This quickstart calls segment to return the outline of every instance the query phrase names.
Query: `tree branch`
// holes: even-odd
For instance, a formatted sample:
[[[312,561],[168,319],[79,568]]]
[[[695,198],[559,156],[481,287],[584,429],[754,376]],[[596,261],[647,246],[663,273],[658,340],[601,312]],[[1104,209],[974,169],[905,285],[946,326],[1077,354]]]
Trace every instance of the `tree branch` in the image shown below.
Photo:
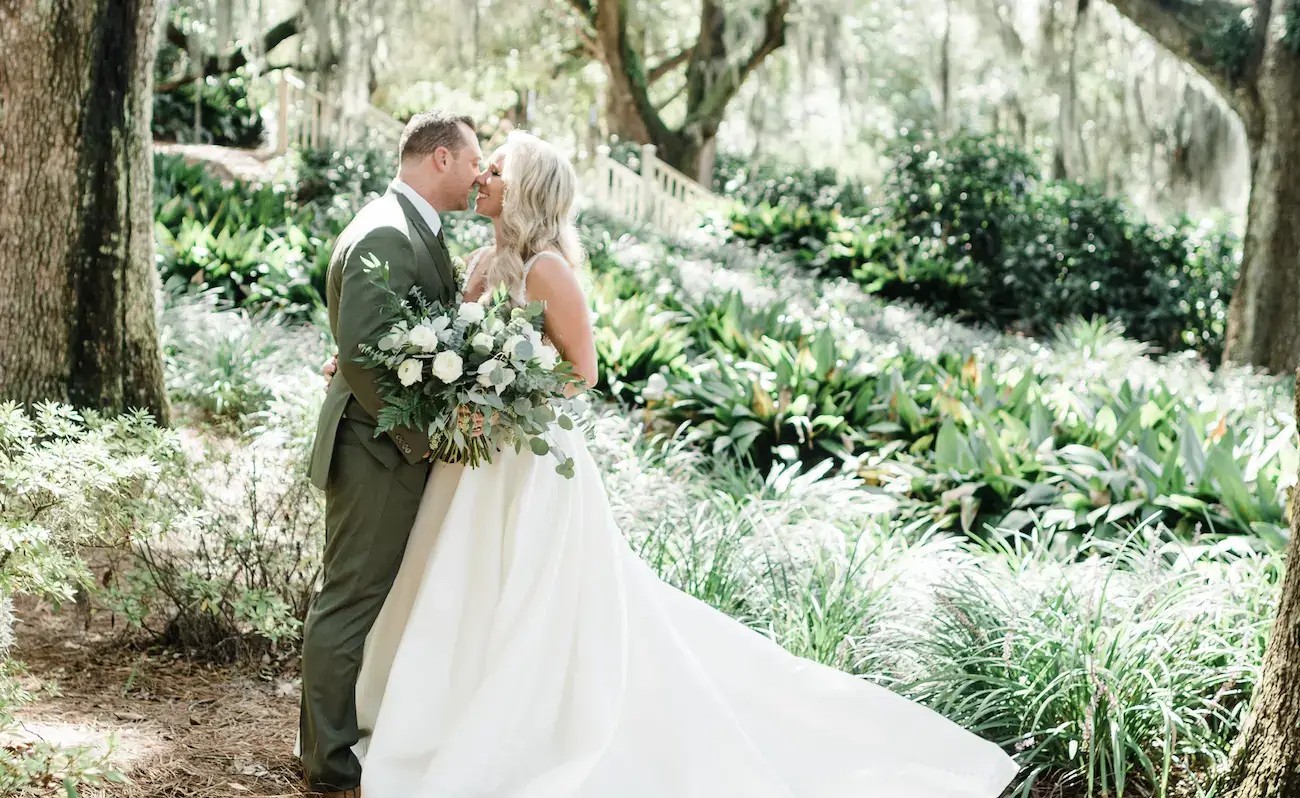
[[[567,0],[570,6],[579,13],[583,20],[589,24],[594,24],[595,20],[595,10],[590,1],[591,0]]]
[[[726,106],[735,95],[748,77],[767,57],[784,45],[787,27],[787,16],[792,0],[770,0],[765,16],[763,37],[749,56],[739,67],[723,71],[713,85],[709,87],[697,105],[688,111],[685,127],[695,123],[719,120]]]
[[[649,85],[642,56],[629,39],[625,5],[627,0],[597,0],[595,11],[595,29],[610,75],[611,102],[633,107],[651,141],[663,141],[671,134],[649,97]]]
[[[648,76],[648,83],[652,85],[657,82],[689,59],[693,51],[694,47],[688,47],[672,56],[665,59],[659,64],[650,70]]]
[[[581,40],[581,46],[583,50],[590,58],[597,59],[601,58],[600,44],[595,31],[596,25],[596,10],[592,5],[590,0],[568,0],[568,5],[578,14],[580,25],[577,32]]]
[[[1223,31],[1242,15],[1243,7],[1226,0],[1108,0],[1115,9],[1173,54],[1186,62],[1217,88],[1226,100],[1233,100],[1235,78],[1230,67],[1214,49],[1213,40],[1224,36]],[[1261,42],[1257,37],[1253,40],[1257,49]],[[1246,60],[1257,60],[1257,56]]]
[[[237,46],[223,56],[211,55],[203,56],[196,71],[193,64],[185,75],[159,84],[155,90],[162,92],[170,91],[180,85],[203,77],[231,72],[248,63],[248,50],[241,46]],[[302,12],[300,11],[282,21],[271,28],[262,36],[261,52],[267,53],[286,40],[302,31]],[[168,26],[166,34],[168,41],[184,51],[189,45],[187,35],[173,23]]]

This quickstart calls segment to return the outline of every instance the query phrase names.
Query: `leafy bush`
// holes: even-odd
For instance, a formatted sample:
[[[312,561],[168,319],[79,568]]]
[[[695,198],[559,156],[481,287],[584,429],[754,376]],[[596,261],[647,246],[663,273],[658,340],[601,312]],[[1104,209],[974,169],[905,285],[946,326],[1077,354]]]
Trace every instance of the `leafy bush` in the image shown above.
[[[252,148],[260,145],[265,130],[259,110],[249,101],[246,77],[240,73],[228,76],[207,76],[201,82],[187,81],[168,92],[155,92],[153,100],[152,132],[155,139],[188,143],[214,144],[224,146]],[[160,68],[166,69],[165,53],[172,45],[165,45],[160,55]],[[198,100],[199,130],[195,131],[196,96]]]
[[[166,380],[172,401],[198,411],[205,419],[231,422],[238,426],[256,421],[273,403],[301,393],[318,400],[321,383],[318,370],[331,350],[320,327],[288,324],[286,318],[266,312],[252,313],[242,308],[233,308],[212,293],[171,297],[163,313],[160,328]],[[309,391],[303,383],[312,383]]]
[[[22,668],[8,658],[13,638],[12,596],[26,594],[61,602],[72,600],[75,591],[93,585],[86,554],[100,547],[123,547],[139,532],[139,519],[147,514],[154,492],[171,465],[179,460],[179,443],[175,433],[158,429],[143,413],[109,418],[59,405],[41,404],[29,412],[11,402],[0,405],[0,733],[16,731],[13,710],[33,696],[18,683]],[[49,794],[56,789],[72,795],[78,784],[93,784],[118,777],[101,769],[101,757],[80,749],[63,751],[42,743],[28,742],[0,747],[0,792],[6,795]]]
[[[187,165],[178,156],[155,156],[155,235],[159,268],[164,282],[175,289],[215,290],[226,302],[262,307],[305,318],[322,303],[329,245],[336,231],[316,229],[317,210],[297,205],[285,185],[249,186],[237,182],[228,187],[206,173],[200,165]]]
[[[867,188],[854,180],[847,180],[829,168],[813,169],[766,160],[757,163],[736,154],[722,153],[716,157],[713,178],[714,193],[731,198],[748,207],[768,206],[786,209],[804,208],[813,213],[833,211],[852,216],[863,214],[869,209]]]
[[[105,595],[112,607],[132,625],[194,656],[226,661],[275,653],[282,657],[292,656],[320,565],[323,524],[322,496],[306,481],[302,451],[281,445],[275,435],[251,441],[209,441],[202,453],[192,456],[185,471],[153,502],[151,527],[134,541],[131,560]]]
[[[879,204],[854,216],[813,197],[787,202],[778,197],[732,211],[732,235],[756,244],[793,252],[801,262],[826,274],[852,276],[882,298],[915,302],[958,319],[1041,336],[1074,315],[1120,321],[1131,336],[1166,350],[1193,348],[1215,363],[1221,354],[1229,298],[1239,265],[1237,242],[1224,230],[1192,227],[1185,219],[1169,226],[1144,222],[1122,203],[1080,183],[1043,181],[1033,160],[1025,153],[985,137],[959,136],[947,141],[918,141],[899,146]]]
[[[1281,555],[1231,551],[1220,545],[1175,542],[1167,529],[1150,528],[1116,543],[1090,538],[1059,553],[1044,531],[1016,536],[1005,545],[981,545],[923,533],[925,524],[901,523],[854,476],[783,465],[766,474],[720,466],[674,438],[666,442],[646,435],[636,421],[611,412],[595,419],[590,445],[608,482],[613,513],[640,554],[667,581],[753,626],[796,653],[861,675],[920,701],[1013,753],[1024,768],[1012,795],[1190,795],[1206,788],[1236,735],[1258,674],[1279,583]]]
[[[596,293],[597,309],[615,319],[622,303],[687,320],[676,327],[635,323],[617,336],[631,344],[598,346],[605,382],[647,407],[649,417],[671,428],[687,423],[690,437],[767,469],[772,463],[832,459],[903,500],[898,513],[980,535],[989,524],[1003,532],[1040,525],[1077,536],[1096,530],[1117,533],[1143,522],[1159,522],[1185,535],[1243,533],[1267,548],[1284,541],[1284,507],[1298,461],[1286,382],[1226,373],[1217,376],[1183,359],[1157,364],[1113,326],[1079,323],[1063,328],[1051,347],[944,326],[896,307],[873,303],[849,285],[801,275],[797,269],[765,258],[745,264],[742,251],[674,252],[626,239],[599,247],[591,262],[606,282]]]

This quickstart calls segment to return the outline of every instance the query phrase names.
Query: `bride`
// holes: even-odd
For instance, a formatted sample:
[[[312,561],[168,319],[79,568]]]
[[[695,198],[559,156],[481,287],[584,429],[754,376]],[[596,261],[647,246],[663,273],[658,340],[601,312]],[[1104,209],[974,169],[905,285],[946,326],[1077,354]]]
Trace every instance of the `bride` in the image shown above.
[[[361,792],[369,798],[956,798],[996,798],[1017,773],[1016,764],[994,744],[877,685],[790,654],[769,639],[659,580],[628,546],[611,516],[602,479],[579,431],[555,430],[558,444],[577,461],[574,478],[559,477],[550,458],[506,450],[481,468],[439,463],[432,471],[395,583],[367,640],[355,698],[363,736],[354,751],[363,763]],[[495,245],[472,254],[465,289],[470,300],[504,283],[516,302],[544,301],[546,335],[588,384],[595,383],[597,366],[586,302],[574,272],[582,257],[570,216],[578,183],[573,168],[554,147],[530,135],[515,132],[488,163],[475,208],[495,225]]]

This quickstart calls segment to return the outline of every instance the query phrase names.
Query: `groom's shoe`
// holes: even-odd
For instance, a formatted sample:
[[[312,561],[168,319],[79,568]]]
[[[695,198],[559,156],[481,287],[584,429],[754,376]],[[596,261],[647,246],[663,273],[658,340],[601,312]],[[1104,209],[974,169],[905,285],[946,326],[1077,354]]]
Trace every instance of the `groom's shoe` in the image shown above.
[[[335,791],[322,791],[312,787],[304,781],[304,786],[307,791],[307,795],[313,798],[361,798],[362,793],[360,787],[345,790]]]

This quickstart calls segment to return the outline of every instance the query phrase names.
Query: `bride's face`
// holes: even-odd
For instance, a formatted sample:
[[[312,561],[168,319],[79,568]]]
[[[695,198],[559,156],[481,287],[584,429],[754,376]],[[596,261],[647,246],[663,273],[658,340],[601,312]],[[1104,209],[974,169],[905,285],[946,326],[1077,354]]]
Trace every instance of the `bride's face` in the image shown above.
[[[478,192],[474,210],[481,215],[493,219],[497,219],[501,215],[506,188],[505,184],[501,176],[505,158],[502,154],[492,159],[484,173],[480,176]]]

